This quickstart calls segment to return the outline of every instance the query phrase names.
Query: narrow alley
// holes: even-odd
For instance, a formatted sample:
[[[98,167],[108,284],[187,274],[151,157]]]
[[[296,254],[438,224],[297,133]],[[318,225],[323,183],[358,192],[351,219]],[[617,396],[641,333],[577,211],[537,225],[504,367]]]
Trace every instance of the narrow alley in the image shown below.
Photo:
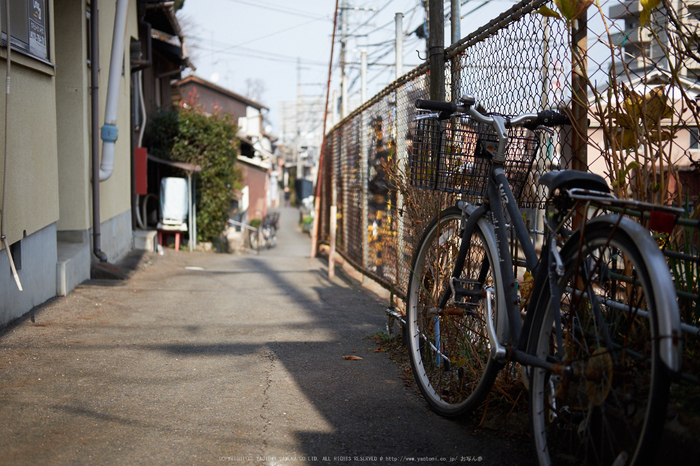
[[[166,251],[163,256],[148,253],[128,280],[88,280],[66,297],[54,299],[36,309],[33,322],[27,318],[0,331],[0,439],[0,464],[184,464],[234,462],[246,464],[293,464],[299,462],[397,464],[412,460],[425,463],[444,461],[490,464],[530,464],[529,439],[503,439],[464,421],[448,421],[431,412],[414,387],[404,387],[399,367],[369,339],[384,327],[386,302],[343,273],[329,281],[325,259],[309,259],[310,241],[297,227],[298,212],[283,208],[277,246],[256,256]],[[361,360],[345,360],[346,355],[359,356]]]

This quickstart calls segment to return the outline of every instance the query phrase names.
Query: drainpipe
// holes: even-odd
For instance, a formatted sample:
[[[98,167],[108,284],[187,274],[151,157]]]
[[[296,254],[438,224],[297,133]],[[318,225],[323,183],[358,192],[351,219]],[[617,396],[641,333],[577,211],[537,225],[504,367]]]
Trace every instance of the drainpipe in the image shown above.
[[[109,75],[105,113],[105,122],[101,131],[101,137],[103,141],[102,154],[102,160],[99,172],[99,181],[106,181],[113,173],[115,143],[118,137],[117,115],[121,76],[124,54],[124,38],[126,30],[126,23],[129,0],[117,0],[116,9]]]
[[[0,240],[3,244],[7,255],[13,277],[20,292],[23,290],[13,259],[10,246],[5,235],[6,209],[6,197],[8,173],[8,162],[9,116],[10,82],[11,70],[11,53],[12,47],[11,43],[10,14],[10,0],[5,0],[6,22],[6,84],[5,107],[3,163],[2,203],[0,209]]]
[[[102,262],[107,262],[107,256],[101,249],[100,193],[99,184],[99,29],[98,0],[92,0],[91,11],[91,65],[91,130],[92,174],[93,186],[92,184],[93,218],[93,254]]]

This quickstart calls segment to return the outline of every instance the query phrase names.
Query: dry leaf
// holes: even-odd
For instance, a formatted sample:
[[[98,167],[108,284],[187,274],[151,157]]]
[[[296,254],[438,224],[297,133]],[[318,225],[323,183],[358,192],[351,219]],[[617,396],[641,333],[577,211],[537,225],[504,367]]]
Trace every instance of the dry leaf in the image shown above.
[[[362,360],[362,358],[358,356],[354,356],[351,355],[347,356],[342,356],[344,359],[349,360]]]
[[[634,149],[639,145],[634,131],[630,130],[626,130],[622,130],[617,132],[615,136],[617,143],[618,150],[623,150]]]
[[[534,278],[530,272],[526,271],[524,275],[524,282],[520,285],[521,299],[521,309],[524,309],[530,299],[533,290],[534,282]]]
[[[654,123],[661,119],[673,117],[673,108],[668,105],[668,99],[664,92],[664,87],[657,87],[644,96],[644,100],[646,105],[646,109],[647,117]]]
[[[613,111],[612,116],[619,127],[620,127],[632,130],[638,127],[637,121],[636,121],[628,114],[624,112],[619,112]]]

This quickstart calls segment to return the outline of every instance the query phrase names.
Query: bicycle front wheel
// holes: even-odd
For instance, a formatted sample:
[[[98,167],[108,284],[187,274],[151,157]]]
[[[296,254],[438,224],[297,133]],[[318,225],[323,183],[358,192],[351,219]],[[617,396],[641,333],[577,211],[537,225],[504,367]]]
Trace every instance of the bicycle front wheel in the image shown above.
[[[249,245],[251,249],[259,249],[260,243],[259,235],[257,231],[250,231],[248,235],[249,243]]]
[[[450,280],[462,240],[461,231],[461,210],[454,206],[441,212],[429,225],[425,231],[415,254],[409,279],[407,313],[407,331],[410,359],[414,377],[423,396],[434,410],[444,416],[453,417],[465,414],[478,407],[488,393],[501,366],[490,357],[490,344],[486,325],[487,301],[477,293],[478,297],[451,298],[445,307],[440,308],[439,302],[444,293],[451,289]],[[497,254],[493,234],[487,236],[478,222],[471,237],[470,246],[459,281],[453,284],[457,289],[481,290],[493,286],[496,290],[492,299],[492,309],[495,313],[502,292],[500,288],[500,269],[495,267]]]
[[[543,369],[533,369],[530,385],[531,422],[536,452],[540,465],[559,464],[631,465],[646,464],[651,461],[655,446],[663,428],[670,381],[670,374],[660,359],[657,312],[650,277],[639,248],[626,233],[610,224],[588,225],[582,239],[562,252],[565,272],[558,285],[561,296],[559,318],[555,313],[550,298],[550,290],[544,291],[540,297],[530,340],[530,352],[541,359],[559,363],[570,369],[558,375]]]

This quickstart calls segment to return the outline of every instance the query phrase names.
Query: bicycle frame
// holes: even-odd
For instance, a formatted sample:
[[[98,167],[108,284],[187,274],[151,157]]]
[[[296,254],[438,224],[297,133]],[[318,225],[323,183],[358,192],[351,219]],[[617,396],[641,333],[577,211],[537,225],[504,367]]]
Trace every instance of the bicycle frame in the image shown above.
[[[522,382],[529,387],[533,439],[539,464],[550,464],[562,455],[613,465],[650,459],[662,429],[671,381],[680,371],[680,318],[666,259],[648,230],[625,215],[626,209],[637,206],[647,208],[651,214],[673,208],[617,199],[602,176],[568,170],[545,173],[537,182],[548,190],[542,248],[539,254],[517,201],[539,149],[539,131],[566,124],[566,119],[552,110],[509,117],[479,113],[473,97],[467,95],[456,103],[416,100],[417,108],[440,112],[416,121],[410,174],[412,186],[463,195],[457,205],[440,211],[426,227],[414,255],[407,296],[407,333],[411,368],[421,393],[435,411],[449,418],[471,412],[483,405],[506,363],[523,364]],[[523,266],[535,277],[518,294],[518,267]],[[622,207],[621,213],[609,213],[610,206]]]
[[[503,276],[505,300],[509,331],[513,345],[509,348],[498,348],[502,344],[498,341],[492,342],[497,348],[495,353],[506,354],[506,359],[551,370],[553,365],[525,353],[526,338],[521,338],[524,328],[529,329],[535,311],[528,306],[524,323],[521,321],[512,259],[509,252],[510,245],[507,232],[508,228],[502,208],[504,204],[511,220],[510,227],[513,228],[525,256],[526,267],[536,277],[534,290],[541,290],[542,285],[549,286],[548,276],[537,272],[547,267],[540,267],[538,256],[505,175],[502,164],[494,162],[491,168],[488,181],[486,202],[467,215],[465,210],[469,204],[463,203],[462,208],[465,219],[463,234],[469,234],[478,220],[484,216],[490,214],[496,237],[499,263],[491,265],[500,267]],[[471,238],[465,236],[462,241],[452,278],[456,277],[463,266]],[[550,258],[549,241],[544,241],[541,258]],[[441,298],[441,305],[446,304],[450,297],[449,290]],[[500,207],[495,209],[491,206]]]
[[[561,261],[556,245],[552,246],[550,225],[545,228],[542,250],[538,256],[514,196],[507,180],[501,163],[494,162],[489,173],[485,202],[467,213],[471,204],[462,202],[463,220],[463,238],[450,281],[458,276],[464,264],[471,238],[466,236],[472,232],[476,223],[486,215],[490,215],[494,229],[499,264],[491,264],[500,268],[503,279],[506,312],[511,343],[507,348],[494,335],[490,335],[495,354],[500,356],[500,362],[512,361],[557,372],[562,372],[566,368],[543,360],[526,353],[529,332],[537,310],[536,305],[543,290],[549,287],[554,302],[558,302],[561,290],[556,289],[556,277],[551,275],[553,270]],[[672,310],[661,314],[659,335],[661,340],[661,358],[673,373],[680,371],[679,341],[681,333],[678,312]],[[508,228],[512,228],[525,257],[525,266],[534,276],[533,293],[527,306],[524,320],[521,319],[513,263],[510,253]],[[654,249],[653,241],[641,226],[620,215],[615,215],[600,219],[616,227],[621,228],[637,242]],[[658,284],[655,288],[661,292],[655,299],[660,308],[676,303],[671,291]],[[645,257],[651,270],[667,266],[661,254],[650,254]],[[449,287],[439,301],[442,308],[447,304],[451,295]],[[510,216],[510,225],[506,222],[503,205]]]
[[[521,126],[542,115],[527,114],[508,120],[499,115],[486,116],[481,114],[475,109],[473,96],[465,96],[461,101],[466,107],[459,107],[454,104],[433,102],[425,108],[437,107],[441,113],[440,119],[447,119],[446,115],[459,111],[472,117],[475,121],[492,126],[498,138],[498,147],[488,147],[491,162],[483,205],[467,213],[468,204],[462,203],[463,219],[462,232],[463,238],[449,285],[439,300],[439,307],[445,307],[453,293],[455,281],[461,272],[470,244],[470,235],[480,218],[490,214],[496,241],[498,262],[503,279],[506,312],[510,344],[507,349],[494,335],[489,335],[495,354],[502,355],[500,363],[509,360],[557,372],[563,369],[526,353],[530,328],[537,312],[536,305],[543,290],[551,291],[552,302],[557,303],[561,296],[557,283],[558,277],[564,272],[558,247],[552,239],[559,226],[546,221],[542,251],[538,256],[504,171],[508,141],[506,125]],[[662,312],[659,322],[659,337],[662,341],[661,358],[673,373],[680,371],[679,341],[681,334],[677,303],[667,284],[653,273],[652,278],[658,295],[654,297],[658,309],[668,308],[668,312]],[[647,252],[644,258],[648,269],[653,270],[667,266],[665,260],[651,239],[647,230],[621,215],[601,217],[600,221],[621,229]],[[516,281],[507,230],[511,227],[525,256],[525,266],[534,276],[533,291],[523,321],[520,315]],[[474,290],[465,294],[473,299],[486,290]],[[510,226],[506,221],[503,211],[504,205],[509,217]],[[553,117],[550,123],[561,124]],[[487,270],[481,270],[481,280]],[[493,322],[488,323],[493,329]],[[552,117],[544,115],[544,119]]]

